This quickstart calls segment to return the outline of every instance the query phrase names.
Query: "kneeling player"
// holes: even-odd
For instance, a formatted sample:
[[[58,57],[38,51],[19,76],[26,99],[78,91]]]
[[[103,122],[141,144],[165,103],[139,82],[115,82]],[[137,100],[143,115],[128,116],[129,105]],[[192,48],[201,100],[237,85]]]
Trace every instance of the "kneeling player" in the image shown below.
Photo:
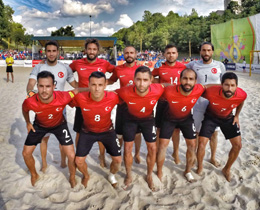
[[[82,183],[86,188],[89,178],[89,173],[88,175],[87,165],[85,161],[88,154],[92,147],[95,142],[100,142],[104,145],[107,152],[111,155],[112,161],[110,168],[110,173],[108,177],[109,182],[116,188],[117,182],[115,175],[119,168],[121,161],[121,150],[119,141],[116,136],[111,119],[111,112],[113,108],[119,101],[118,95],[114,92],[104,91],[106,87],[106,78],[104,73],[100,72],[92,72],[89,78],[89,88],[90,92],[81,93],[76,96],[74,102],[76,107],[80,107],[83,117],[83,127],[80,134],[77,146],[76,155],[76,164],[78,168],[83,175]]]
[[[247,95],[242,89],[237,87],[238,81],[237,75],[232,72],[227,72],[222,77],[221,86],[212,87],[206,90],[206,91],[202,96],[210,101],[206,111],[201,130],[199,136],[199,145],[197,153],[198,167],[197,173],[200,175],[203,169],[203,164],[202,164],[205,153],[205,148],[207,143],[211,136],[214,132],[216,127],[219,126],[224,134],[225,138],[230,140],[232,147],[230,151],[228,160],[225,166],[222,171],[227,181],[231,181],[231,177],[230,170],[232,165],[238,156],[242,146],[241,141],[241,136],[239,126],[239,114],[242,108]],[[232,113],[232,109],[236,108],[235,117]]]
[[[23,154],[24,159],[27,166],[30,171],[31,175],[31,182],[33,186],[39,178],[39,176],[35,168],[35,161],[32,155],[38,143],[41,143],[42,138],[44,137],[46,133],[53,133],[56,137],[61,145],[63,150],[68,158],[68,164],[70,175],[70,183],[72,188],[76,185],[75,174],[76,169],[74,161],[75,157],[75,153],[72,139],[65,119],[63,113],[65,106],[71,101],[74,96],[78,91],[76,90],[67,92],[59,91],[54,91],[55,86],[54,83],[54,78],[53,74],[47,71],[41,71],[37,76],[37,83],[38,93],[31,97],[25,100],[22,107],[23,111],[24,118],[27,124],[28,135],[24,145]],[[29,113],[30,109],[36,113],[34,124],[32,125],[29,118]]]
[[[191,182],[196,181],[191,173],[191,168],[194,161],[195,156],[196,140],[196,132],[191,112],[192,107],[194,106],[197,100],[202,94],[206,88],[200,84],[196,84],[197,76],[195,71],[191,69],[186,69],[181,72],[180,79],[180,85],[174,86],[170,86],[166,87],[163,96],[168,102],[168,106],[164,113],[162,122],[161,127],[159,139],[159,145],[157,157],[157,174],[160,180],[162,180],[163,172],[162,174],[162,169],[165,158],[166,151],[171,137],[174,130],[178,126],[182,132],[186,141],[187,146],[186,159],[186,169],[184,175],[190,183]]]

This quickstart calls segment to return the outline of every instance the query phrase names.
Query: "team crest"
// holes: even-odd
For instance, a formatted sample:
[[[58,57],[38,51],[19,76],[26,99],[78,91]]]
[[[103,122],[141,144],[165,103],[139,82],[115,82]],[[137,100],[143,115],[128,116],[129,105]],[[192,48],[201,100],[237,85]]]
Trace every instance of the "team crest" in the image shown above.
[[[215,74],[217,73],[217,69],[216,68],[212,68],[211,71],[214,75]]]
[[[112,108],[109,106],[108,105],[105,109],[105,111],[110,111]]]
[[[98,68],[97,71],[102,72],[104,70],[102,68]]]
[[[56,107],[56,111],[61,111],[62,109],[62,107],[58,107],[57,109]]]
[[[58,75],[59,78],[63,78],[64,77],[64,73],[63,72],[59,72]]]
[[[153,100],[149,103],[151,103],[151,105],[153,105],[158,101],[155,100]]]
[[[236,104],[232,104],[231,107],[232,108],[236,108],[238,106]]]
[[[198,100],[195,98],[191,100],[191,103],[194,103]]]

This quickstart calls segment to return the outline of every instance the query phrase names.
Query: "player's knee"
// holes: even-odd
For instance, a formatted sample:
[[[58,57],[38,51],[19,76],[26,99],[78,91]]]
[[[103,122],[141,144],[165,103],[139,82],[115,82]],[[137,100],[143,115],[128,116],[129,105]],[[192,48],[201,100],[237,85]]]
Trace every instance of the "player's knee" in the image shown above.
[[[156,145],[157,144],[148,144],[148,148],[147,148],[149,153],[156,153],[157,148]]]
[[[121,164],[122,160],[121,156],[116,156],[118,157],[113,157],[113,162],[116,164]]]
[[[32,154],[29,152],[25,150],[23,150],[22,154],[24,158],[24,159],[30,157]]]
[[[237,151],[240,151],[242,147],[242,143],[240,142],[235,143],[233,144],[233,148]]]
[[[81,158],[77,157],[76,156],[75,161],[76,165],[78,166],[82,166],[84,164],[85,160]]]
[[[67,156],[70,161],[74,161],[75,157],[75,153],[74,153],[70,152],[72,153],[67,154]]]

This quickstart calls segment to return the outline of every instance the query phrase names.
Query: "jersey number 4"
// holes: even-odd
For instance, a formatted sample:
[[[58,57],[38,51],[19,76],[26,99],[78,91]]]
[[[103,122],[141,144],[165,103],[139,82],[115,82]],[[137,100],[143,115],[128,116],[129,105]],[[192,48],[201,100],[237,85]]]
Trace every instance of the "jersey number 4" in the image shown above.
[[[144,107],[139,111],[145,113],[145,107]]]

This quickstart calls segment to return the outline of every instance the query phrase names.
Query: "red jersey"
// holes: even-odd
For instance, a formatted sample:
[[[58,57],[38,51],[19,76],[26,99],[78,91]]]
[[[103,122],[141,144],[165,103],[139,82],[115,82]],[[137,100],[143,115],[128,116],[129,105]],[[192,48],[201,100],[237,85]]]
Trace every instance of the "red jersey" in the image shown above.
[[[77,60],[71,63],[70,66],[73,72],[77,71],[79,80],[79,87],[88,87],[89,81],[89,77],[92,72],[99,71],[104,73],[108,72],[112,73],[114,71],[115,67],[115,66],[111,64],[107,61],[102,59],[96,58],[96,61],[93,63],[89,63],[87,60],[87,58],[82,58],[84,59]]]
[[[225,98],[223,95],[223,90],[221,86],[213,86],[209,88],[208,88],[202,96],[210,101],[206,111],[209,114],[219,118],[230,118],[232,115],[232,110],[238,106],[246,99],[247,95],[245,91],[238,87],[235,92],[232,98]]]
[[[116,67],[113,74],[110,79],[115,82],[119,79],[120,81],[120,87],[124,87],[130,84],[134,84],[134,78],[135,70],[141,65],[136,65],[136,62],[135,65],[132,67],[128,67],[124,64],[117,66]]]
[[[161,67],[157,68],[155,68],[152,72],[152,74],[154,77],[159,76],[159,82],[162,83],[166,83],[173,84],[177,85],[180,84],[180,75],[181,71],[185,69],[186,67],[185,65],[177,61],[176,62],[174,66],[170,66],[166,63],[168,62],[163,63]]]
[[[42,127],[49,128],[55,127],[61,124],[65,119],[64,120],[63,110],[68,103],[74,98],[74,93],[71,91],[67,92],[63,91],[54,91],[53,94],[53,101],[47,104],[41,102],[39,98],[39,94],[38,93],[31,97],[24,100],[22,107],[25,112],[29,112],[31,110],[35,112],[35,123]]]
[[[180,91],[180,85],[176,86],[170,86],[166,87],[163,96],[168,102],[169,106],[167,118],[174,120],[182,120],[187,118],[191,114],[191,110],[195,104],[198,98],[202,95],[205,90],[204,86],[200,84],[195,84],[194,88],[188,96],[184,96]]]
[[[82,112],[83,119],[84,119],[83,123],[84,129],[86,132],[91,131],[89,132],[99,133],[108,131],[112,129],[113,127],[111,117],[111,112],[115,105],[119,103],[119,99],[117,94],[115,92],[111,92],[105,91],[105,94],[102,100],[98,102],[93,100],[91,97],[91,93],[89,92],[79,93],[74,99],[72,104],[75,106],[80,107]]]
[[[142,97],[137,94],[136,92],[136,88],[137,87],[133,86],[124,87],[115,91],[118,92],[120,98],[127,104],[128,108],[128,112],[133,116],[139,119],[150,118],[153,116],[153,109],[159,98],[160,98],[164,91],[164,87],[160,84],[151,84],[149,88],[149,90],[148,94]]]

